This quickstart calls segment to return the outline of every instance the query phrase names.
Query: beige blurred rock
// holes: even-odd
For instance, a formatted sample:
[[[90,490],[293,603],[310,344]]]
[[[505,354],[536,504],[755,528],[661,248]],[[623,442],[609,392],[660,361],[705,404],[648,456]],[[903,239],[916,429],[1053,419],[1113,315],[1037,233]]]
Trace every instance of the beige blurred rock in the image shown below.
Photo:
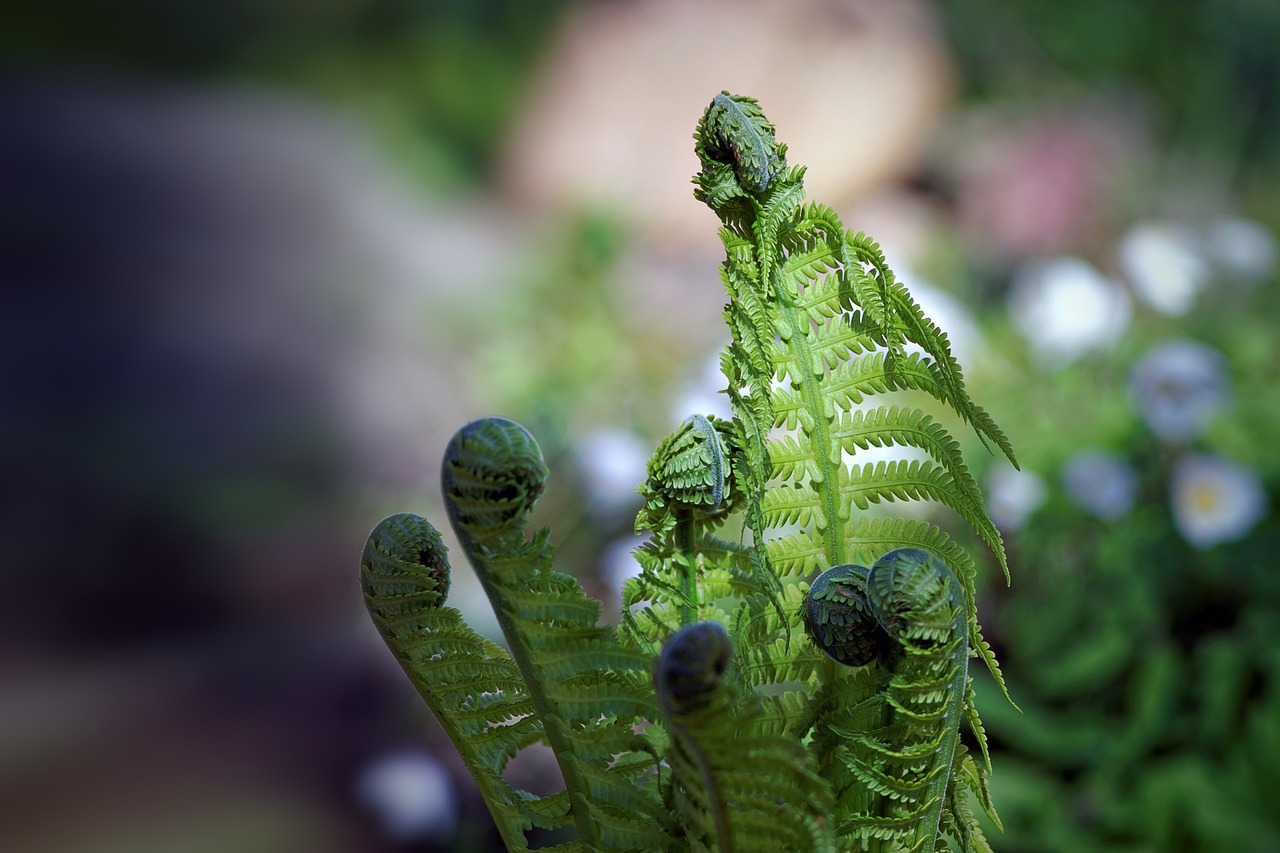
[[[513,199],[538,211],[560,212],[586,204],[622,210],[652,237],[681,244],[708,233],[712,215],[692,200],[689,178],[698,167],[690,139],[698,118],[713,95],[723,89],[757,98],[789,147],[789,161],[808,165],[808,196],[833,205],[844,204],[912,167],[946,105],[952,68],[931,7],[920,2],[877,3],[872,0],[798,0],[792,3],[653,0],[643,3],[583,4],[569,19],[518,121],[504,165],[504,184]]]

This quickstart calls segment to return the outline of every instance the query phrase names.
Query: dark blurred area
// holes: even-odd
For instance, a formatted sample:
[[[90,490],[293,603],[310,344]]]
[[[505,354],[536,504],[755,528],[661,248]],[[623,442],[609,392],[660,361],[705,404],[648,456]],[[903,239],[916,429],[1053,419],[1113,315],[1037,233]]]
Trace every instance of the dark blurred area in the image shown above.
[[[1270,2],[905,3],[805,2],[786,14],[757,3],[686,17],[682,4],[498,0],[36,3],[8,3],[0,31],[0,465],[0,849],[8,851],[485,851],[499,844],[465,771],[367,622],[359,597],[355,558],[370,526],[389,511],[435,506],[437,455],[455,427],[491,410],[526,420],[543,443],[558,479],[544,510],[574,571],[603,595],[618,584],[637,482],[652,443],[718,387],[703,367],[721,344],[714,230],[688,197],[689,134],[707,97],[727,85],[758,95],[802,161],[833,181],[814,192],[969,306],[988,341],[974,391],[1046,480],[1068,453],[1044,421],[1097,408],[1091,437],[1148,461],[1172,455],[1124,425],[1124,390],[1097,400],[1146,346],[1177,332],[1209,341],[1230,358],[1246,410],[1215,446],[1257,469],[1275,506],[1276,465],[1263,449],[1280,414],[1263,406],[1274,347],[1275,257],[1249,296],[1230,290],[1186,323],[1150,307],[1106,357],[1048,374],[1013,331],[1003,305],[1028,261],[1077,254],[1119,280],[1113,247],[1132,224],[1151,217],[1247,218],[1255,244],[1280,223],[1280,11]],[[1198,829],[1160,829],[1153,848],[1129,826],[1100,821],[1084,755],[1037,747],[1040,730],[996,716],[995,744],[1014,753],[1015,794],[1006,849],[1057,850],[1106,838],[1110,849],[1200,849]],[[1007,529],[1012,554],[1055,562],[1054,583],[1099,554],[1225,571],[1235,553],[1256,561],[1275,538],[1275,515],[1256,515],[1257,537],[1195,563],[1167,514],[1118,545],[1064,498],[1019,495]],[[1251,643],[1280,613],[1275,583],[1249,573],[1213,589],[1228,615],[1137,620],[1178,636],[1170,659],[1225,661],[1244,673],[1221,688],[1220,706],[1261,728],[1280,684],[1274,654],[1233,657],[1225,632],[1248,600]],[[1032,640],[1020,656],[1015,628],[1036,620],[1012,601],[1043,602],[1032,567],[1016,565],[1013,592],[990,593],[989,635],[1029,694],[1060,638]],[[1135,637],[1115,628],[1112,656],[1078,663],[1079,704],[1128,689]],[[1183,752],[1180,717],[1156,714],[1116,755],[1125,768]],[[1153,826],[1219,776],[1180,762],[1188,787],[1150,795]],[[534,757],[512,770],[536,789],[546,772]],[[1108,726],[1070,704],[1056,710],[1079,726]],[[1104,780],[1109,795],[1131,782],[1128,768]],[[1163,501],[1159,477],[1145,479],[1148,504]],[[829,109],[854,92],[866,112]],[[1063,804],[1050,824],[1039,796]],[[1250,825],[1261,850],[1277,835]],[[1232,302],[1256,321],[1242,332]],[[613,181],[631,195],[598,194]]]
[[[1,551],[0,848],[13,851],[190,850],[490,850],[496,842],[479,800],[459,794],[460,772],[400,676],[363,624],[354,560],[382,496],[371,498],[370,439],[352,420],[340,377],[360,355],[362,277],[378,274],[369,237],[351,224],[365,165],[360,133],[337,103],[258,66],[366,68],[381,51],[429,57],[418,71],[428,96],[396,94],[412,121],[431,115],[427,148],[450,155],[428,179],[449,185],[476,180],[491,155],[504,105],[487,99],[479,116],[466,112],[482,81],[463,94],[468,42],[510,57],[498,77],[514,96],[514,73],[555,15],[534,22],[516,3],[114,3],[10,4],[0,40],[0,404],[3,408]]]

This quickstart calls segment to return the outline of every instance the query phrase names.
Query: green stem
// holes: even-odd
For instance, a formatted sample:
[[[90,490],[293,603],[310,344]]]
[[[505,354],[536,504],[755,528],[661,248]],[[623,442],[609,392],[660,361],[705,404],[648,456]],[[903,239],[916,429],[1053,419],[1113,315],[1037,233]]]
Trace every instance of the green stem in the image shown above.
[[[680,623],[682,627],[692,624],[697,618],[698,594],[696,582],[696,560],[697,548],[695,524],[691,512],[687,510],[679,511],[674,537],[685,559],[679,563],[679,579],[682,598],[680,609]]]
[[[427,706],[456,749],[478,787],[503,842],[509,851],[528,850],[528,841],[511,820],[512,815],[504,812],[499,804],[500,796],[492,788],[490,771],[473,760],[472,748],[465,734],[458,728],[449,711],[438,699],[430,688],[422,679],[418,678],[409,666],[401,659],[401,665]]]
[[[690,733],[677,724],[673,726],[677,731],[682,746],[689,751],[699,770],[703,790],[707,798],[707,806],[712,819],[716,848],[720,853],[733,853],[734,843],[729,821],[729,814],[718,779],[707,753]]]
[[[507,611],[502,592],[493,581],[487,562],[467,536],[460,538],[493,606],[494,613],[505,638],[508,642],[511,656],[522,676],[535,711],[542,722],[547,743],[552,750],[564,780],[579,839],[587,849],[600,849],[600,841],[588,804],[587,785],[578,770],[574,748],[569,732],[551,697],[546,694],[539,668],[533,664],[525,637]]]
[[[824,534],[829,565],[836,566],[845,563],[846,546],[840,512],[839,480],[836,475],[837,464],[832,463],[828,449],[833,446],[829,423],[826,419],[819,378],[813,374],[813,354],[808,342],[808,329],[801,329],[797,321],[797,315],[804,317],[804,313],[797,308],[794,297],[786,289],[777,270],[772,270],[772,285],[779,308],[777,317],[785,318],[790,333],[784,343],[790,350],[795,368],[792,377],[794,382],[797,375],[804,378],[799,380],[800,391],[813,422],[812,430],[809,436],[814,460],[823,478],[823,482],[816,486],[821,497],[825,524]],[[764,252],[767,248],[762,246],[757,251]]]

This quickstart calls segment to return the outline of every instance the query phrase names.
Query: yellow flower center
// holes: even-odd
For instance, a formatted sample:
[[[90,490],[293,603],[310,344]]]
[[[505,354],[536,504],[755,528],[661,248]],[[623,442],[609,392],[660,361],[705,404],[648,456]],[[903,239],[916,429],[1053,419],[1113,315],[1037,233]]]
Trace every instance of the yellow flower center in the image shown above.
[[[1190,496],[1193,509],[1199,512],[1208,513],[1219,505],[1221,496],[1217,490],[1207,483],[1199,483],[1192,488]]]

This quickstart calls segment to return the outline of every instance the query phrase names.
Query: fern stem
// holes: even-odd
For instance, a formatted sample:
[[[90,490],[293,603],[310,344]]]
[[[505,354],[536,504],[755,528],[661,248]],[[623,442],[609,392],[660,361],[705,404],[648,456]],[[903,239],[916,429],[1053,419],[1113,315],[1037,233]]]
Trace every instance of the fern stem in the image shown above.
[[[845,540],[841,521],[839,483],[835,472],[840,460],[833,464],[828,451],[833,445],[819,381],[814,375],[815,363],[808,339],[808,328],[801,329],[797,317],[807,322],[807,316],[797,307],[794,296],[785,287],[776,268],[771,274],[774,293],[780,308],[777,315],[787,322],[790,334],[785,342],[792,354],[793,362],[792,381],[799,379],[800,391],[813,421],[809,444],[814,448],[813,459],[822,475],[822,482],[813,484],[821,496],[825,526],[824,534],[829,567],[845,563]],[[768,253],[770,247],[760,246],[756,251]]]
[[[730,824],[728,807],[709,756],[699,744],[696,738],[691,737],[687,732],[683,732],[682,742],[692,753],[700,772],[703,790],[707,798],[708,810],[712,817],[716,846],[719,853],[734,853],[734,842]]]
[[[541,671],[532,661],[524,638],[515,622],[502,606],[494,606],[494,612],[500,627],[509,644],[511,656],[523,678],[536,714],[542,722],[547,744],[552,750],[562,775],[579,839],[588,850],[600,849],[600,844],[596,824],[590,813],[586,782],[578,771],[573,745],[563,718],[546,692]],[[468,549],[468,555],[487,589],[490,585],[487,571],[480,571],[476,553]],[[495,605],[501,600],[500,595],[486,589]]]
[[[458,431],[445,452],[442,480],[443,493],[451,524],[492,605],[496,619],[509,646],[510,655],[524,681],[532,705],[562,773],[572,815],[582,846],[593,850],[601,848],[599,832],[589,806],[589,788],[578,767],[575,749],[566,721],[547,691],[545,676],[532,657],[531,641],[512,611],[504,589],[504,574],[519,578],[516,583],[527,583],[536,578],[544,579],[550,571],[551,549],[545,530],[525,540],[527,519],[545,486],[548,471],[536,441],[521,425],[504,418],[487,418],[472,422]]]
[[[402,667],[417,689],[420,696],[458,752],[476,784],[487,807],[502,840],[508,851],[523,851],[528,849],[528,841],[511,819],[512,815],[503,810],[485,768],[476,763],[471,743],[455,722],[450,712],[425,682],[415,676],[406,664],[401,660]]]
[[[680,627],[692,624],[697,618],[698,596],[696,581],[696,564],[698,552],[696,530],[692,512],[684,510],[679,513],[676,530],[676,539],[685,558],[679,562],[681,599],[680,610]]]

